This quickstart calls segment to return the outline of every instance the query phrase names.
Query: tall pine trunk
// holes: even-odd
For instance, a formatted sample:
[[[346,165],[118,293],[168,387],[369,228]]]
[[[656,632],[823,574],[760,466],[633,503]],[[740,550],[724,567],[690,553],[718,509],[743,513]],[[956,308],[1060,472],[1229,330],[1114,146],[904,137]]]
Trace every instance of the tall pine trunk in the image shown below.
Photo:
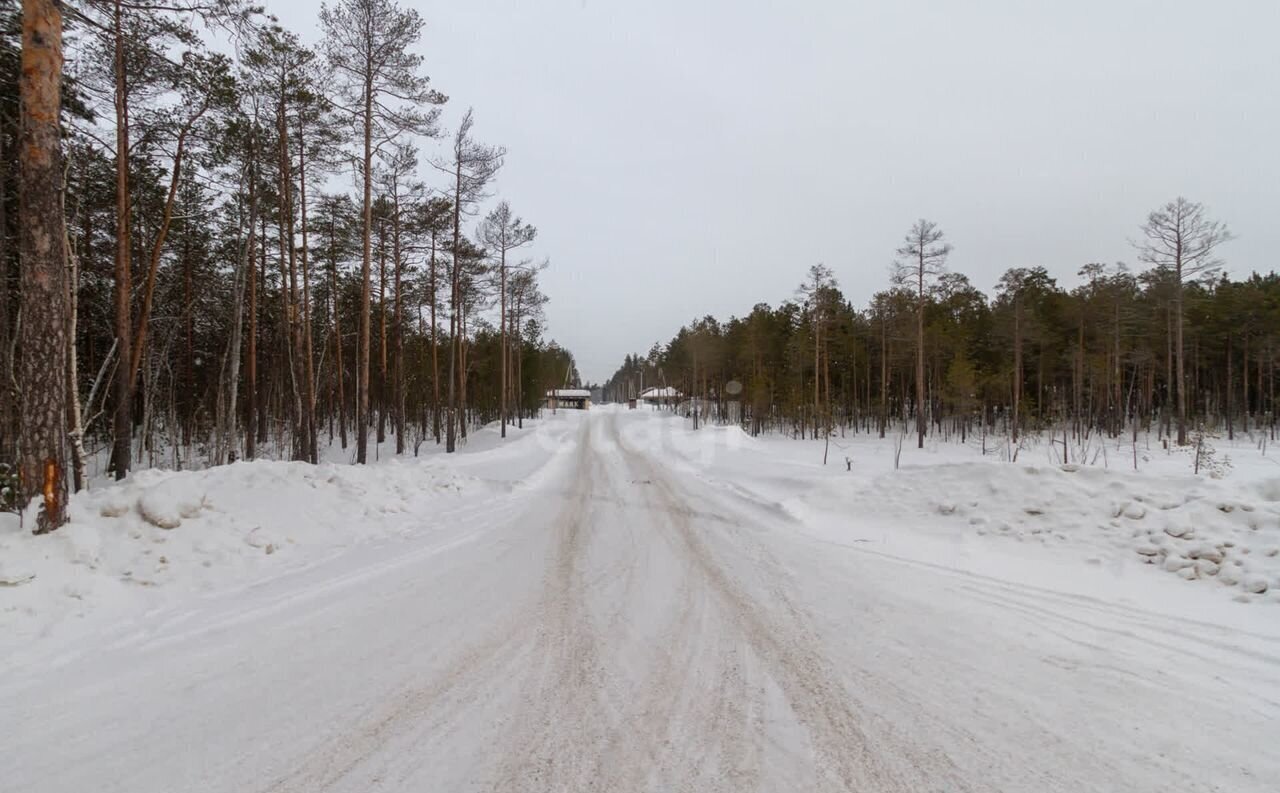
[[[9,192],[8,156],[6,150],[6,116],[0,110],[0,462],[11,464],[16,460],[18,416],[17,406],[19,399],[14,378],[13,362],[11,356],[12,349],[10,299],[11,279],[10,254],[8,243],[8,224],[7,203]]]
[[[403,310],[401,285],[403,268],[399,194],[398,189],[393,197],[392,237],[394,308],[391,328],[393,349],[392,370],[392,388],[394,431],[396,435],[396,454],[404,454],[406,421],[405,410],[405,396]]]
[[[377,444],[382,444],[386,439],[385,431],[388,405],[388,356],[386,290],[387,286],[386,267],[387,242],[385,217],[380,217],[378,227],[379,294],[379,378],[377,391],[378,413],[376,432]]]
[[[1175,289],[1175,366],[1177,406],[1177,444],[1187,445],[1187,415],[1184,337],[1183,294],[1181,253],[1179,249],[1179,258],[1177,267]]]
[[[925,266],[923,245],[921,246],[918,273],[917,335],[916,388],[916,399],[918,448],[923,448],[926,429],[926,418],[924,408],[925,385],[924,344],[924,315],[925,303],[924,282]]]
[[[432,380],[432,422],[434,439],[438,445],[441,441],[441,402],[439,356],[437,321],[437,233],[433,227],[431,235],[429,286],[430,312],[431,329],[430,333]]]
[[[1019,437],[1019,431],[1021,400],[1023,381],[1023,363],[1022,358],[1023,346],[1021,326],[1021,318],[1022,304],[1020,296],[1014,296],[1014,361],[1013,384],[1013,400],[1010,431],[1011,442],[1016,445]]]
[[[500,436],[505,439],[508,417],[507,386],[508,379],[507,332],[506,322],[507,316],[507,278],[506,251],[505,247],[501,250],[500,273],[500,388],[499,394]]]
[[[62,173],[60,119],[63,57],[61,3],[51,0],[24,0],[20,90],[21,120],[19,142],[19,222],[20,284],[23,313],[20,330],[20,447],[19,472],[24,499],[41,498],[35,533],[44,533],[66,523],[67,479],[67,362],[69,326],[69,292],[64,228],[60,192]]]
[[[291,158],[287,125],[287,107],[283,84],[278,102],[277,123],[279,170],[279,236],[282,281],[281,285],[282,319],[285,340],[284,349],[287,355],[290,391],[292,397],[294,418],[293,440],[293,459],[303,461],[311,460],[311,451],[309,447],[307,408],[303,394],[305,376],[304,372],[301,313],[299,308],[298,265],[296,248],[294,244],[294,216],[292,202],[293,183]]]
[[[371,247],[372,225],[372,164],[373,88],[372,81],[373,67],[371,60],[365,64],[365,73],[363,121],[363,203],[361,285],[356,421],[357,425],[357,438],[356,463],[363,464],[367,462],[371,329]]]
[[[348,444],[347,429],[346,401],[344,379],[344,361],[340,315],[339,284],[337,274],[336,218],[330,213],[329,239],[332,317],[334,341],[334,375],[336,382],[339,433],[341,448],[345,450]]]
[[[299,213],[301,238],[300,259],[302,284],[302,316],[303,394],[305,443],[309,461],[314,464],[318,462],[316,408],[316,389],[314,363],[311,306],[306,187],[306,143],[303,125],[305,113],[299,112]]]
[[[115,0],[112,19],[113,24],[112,37],[114,52],[114,106],[116,125],[116,243],[114,265],[114,315],[115,332],[121,361],[116,370],[112,457],[111,466],[116,479],[125,479],[131,466],[131,445],[133,380],[129,355],[132,349],[131,280],[131,237],[128,152],[130,148],[128,108],[128,95],[122,1]]]
[[[244,455],[247,460],[253,460],[256,455],[258,396],[257,367],[258,307],[258,288],[259,276],[253,243],[258,224],[251,212],[250,229],[248,237],[246,276],[248,280],[249,304],[248,350],[246,357],[246,403],[245,440]],[[256,166],[252,171],[252,180],[250,186],[251,204],[256,207]],[[264,236],[259,242],[265,254],[266,241]]]
[[[254,252],[258,210],[256,132],[250,132],[249,160],[247,164],[249,209],[246,235],[237,260],[233,290],[233,313],[225,363],[225,382],[219,385],[226,390],[219,408],[218,442],[215,463],[222,463],[226,457],[233,453],[236,441],[237,402],[240,376],[240,358],[243,333],[245,293],[248,290],[256,303],[256,278]],[[246,456],[252,459],[254,435],[251,412],[246,437],[247,443]],[[255,362],[254,333],[250,330],[250,367]],[[252,407],[253,401],[251,396],[248,401]],[[255,322],[251,319],[251,329]]]
[[[459,339],[460,323],[459,289],[460,251],[460,209],[462,194],[462,157],[458,155],[455,165],[455,187],[453,209],[452,262],[450,278],[450,339],[448,401],[446,420],[446,452],[451,453],[456,450],[457,437],[456,433],[459,378],[458,374],[460,351]]]

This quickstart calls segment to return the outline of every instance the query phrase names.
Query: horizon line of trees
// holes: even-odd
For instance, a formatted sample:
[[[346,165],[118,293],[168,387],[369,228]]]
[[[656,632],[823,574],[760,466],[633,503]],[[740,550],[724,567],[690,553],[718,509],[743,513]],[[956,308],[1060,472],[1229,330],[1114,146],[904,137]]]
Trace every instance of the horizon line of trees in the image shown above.
[[[68,493],[85,487],[89,460],[110,449],[109,471],[119,480],[137,465],[210,465],[268,456],[318,463],[325,436],[364,464],[370,443],[393,439],[397,455],[436,442],[451,452],[478,426],[498,419],[502,434],[539,409],[545,388],[578,380],[571,354],[545,337],[545,303],[538,276],[548,263],[521,255],[538,235],[505,201],[489,202],[507,151],[477,139],[472,110],[446,135],[439,115],[448,98],[432,87],[416,49],[424,24],[418,13],[391,0],[333,0],[320,5],[321,41],[311,48],[248,0],[0,0],[0,380],[0,509],[21,509],[33,498],[42,499],[36,532],[65,523]],[[355,194],[338,185],[349,175]],[[424,154],[421,141],[440,141]]]
[[[740,424],[752,434],[773,430],[804,438],[829,437],[836,429],[873,432],[884,438],[891,426],[910,427],[920,448],[930,432],[965,439],[972,433],[1004,433],[1014,449],[1023,435],[1052,428],[1062,439],[1064,460],[1069,456],[1069,436],[1079,450],[1093,436],[1119,437],[1154,428],[1165,441],[1186,446],[1197,431],[1210,428],[1233,436],[1262,428],[1274,438],[1276,417],[1276,355],[1280,342],[1280,275],[1274,272],[1233,280],[1223,274],[1218,248],[1233,237],[1226,225],[1211,218],[1203,206],[1180,197],[1150,213],[1134,246],[1137,260],[1148,268],[1137,273],[1124,264],[1087,263],[1079,269],[1082,284],[1067,290],[1043,267],[1017,267],[1003,273],[991,297],[945,265],[952,248],[938,224],[922,219],[912,226],[897,251],[890,285],[860,310],[844,297],[830,268],[813,265],[793,298],[774,307],[760,302],[744,317],[694,319],[664,345],[655,343],[647,353],[629,355],[604,386],[605,399],[622,401],[637,395],[639,384],[676,387],[685,397],[679,409],[697,419]]]

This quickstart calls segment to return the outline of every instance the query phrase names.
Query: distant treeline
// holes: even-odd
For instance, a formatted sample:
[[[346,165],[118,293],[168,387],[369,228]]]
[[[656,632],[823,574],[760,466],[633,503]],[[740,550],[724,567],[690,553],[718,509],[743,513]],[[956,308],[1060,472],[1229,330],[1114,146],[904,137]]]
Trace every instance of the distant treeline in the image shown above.
[[[1208,219],[1202,206],[1179,199],[1149,215],[1136,254],[1147,268],[1137,273],[1122,265],[1087,264],[1078,271],[1084,283],[1067,291],[1043,267],[1011,268],[1000,278],[991,297],[944,265],[950,249],[935,223],[917,222],[900,248],[893,284],[860,310],[844,298],[829,268],[814,265],[794,298],[774,307],[759,303],[745,316],[721,321],[709,316],[690,322],[668,342],[627,358],[605,386],[606,398],[625,399],[643,384],[675,386],[709,418],[740,422],[753,434],[770,429],[813,438],[840,426],[886,434],[890,427],[910,426],[921,445],[927,433],[945,431],[962,439],[975,430],[1006,433],[1016,443],[1019,434],[1051,427],[1079,437],[1151,430],[1184,444],[1199,427],[1227,433],[1275,429],[1275,367],[1280,328],[1280,276],[1273,272],[1234,281],[1221,274],[1216,249],[1232,237],[1224,225]],[[724,387],[733,380],[744,386],[738,397]]]

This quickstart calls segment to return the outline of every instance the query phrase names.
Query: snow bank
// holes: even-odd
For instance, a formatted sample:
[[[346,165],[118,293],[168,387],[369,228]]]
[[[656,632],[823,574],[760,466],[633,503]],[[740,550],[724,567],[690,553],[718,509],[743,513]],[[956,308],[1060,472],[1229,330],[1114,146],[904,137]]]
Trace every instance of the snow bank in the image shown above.
[[[821,440],[797,440],[777,434],[751,437],[735,426],[706,425],[692,433],[689,422],[666,413],[627,411],[620,416],[622,437],[628,448],[656,451],[672,470],[707,487],[716,487],[822,541],[856,542],[868,550],[893,537],[893,553],[947,566],[953,563],[1000,576],[1019,565],[1021,577],[1052,568],[1070,577],[1080,563],[1144,580],[1150,574],[1196,582],[1202,592],[1212,593],[1214,584],[1229,600],[1280,602],[1280,483],[1274,461],[1258,452],[1249,439],[1220,444],[1233,463],[1226,476],[1194,475],[1188,451],[1145,450],[1140,472],[1094,465],[1037,463],[1028,458],[1052,455],[1049,447],[1028,449],[1023,461],[1011,463],[984,451],[980,438],[966,444],[931,441],[924,449],[902,448],[902,468],[894,469],[895,440],[863,433],[832,438],[828,448]]]
[[[1241,486],[1195,476],[1152,477],[1088,467],[958,464],[910,467],[876,477],[856,489],[829,479],[819,500],[830,507],[855,504],[859,514],[897,525],[950,534],[959,531],[1066,550],[1079,550],[1090,563],[1101,564],[1117,560],[1146,565],[1190,581],[1212,582],[1235,589],[1241,598],[1280,592],[1280,479]]]
[[[0,650],[40,637],[75,631],[75,625],[95,622],[84,618],[145,613],[183,596],[215,592],[316,563],[356,544],[379,538],[430,530],[449,500],[458,500],[465,492],[483,494],[505,485],[458,474],[440,460],[389,460],[374,467],[258,461],[189,472],[139,471],[123,482],[76,495],[70,505],[71,523],[41,538],[20,527],[16,515],[0,515]]]

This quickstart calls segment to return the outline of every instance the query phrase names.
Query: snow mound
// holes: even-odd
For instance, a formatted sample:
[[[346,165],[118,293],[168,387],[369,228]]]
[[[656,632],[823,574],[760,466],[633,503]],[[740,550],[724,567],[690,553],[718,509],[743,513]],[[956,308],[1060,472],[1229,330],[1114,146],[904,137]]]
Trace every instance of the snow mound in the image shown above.
[[[1159,477],[1075,466],[1031,466],[973,463],[906,468],[874,478],[857,496],[858,509],[896,520],[914,516],[917,524],[946,533],[959,529],[980,535],[1081,551],[1092,564],[1105,560],[1144,564],[1191,581],[1214,582],[1255,596],[1280,590],[1280,479],[1245,487],[1194,476]]]
[[[495,485],[458,474],[437,460],[391,460],[377,465],[363,466],[256,461],[187,472],[139,471],[125,481],[75,495],[69,506],[71,521],[57,531],[37,538],[12,515],[0,515],[0,654],[33,638],[71,631],[90,616],[143,614],[183,596],[215,592],[312,565],[359,543],[429,530],[445,516],[442,502],[470,492],[485,493]]]

